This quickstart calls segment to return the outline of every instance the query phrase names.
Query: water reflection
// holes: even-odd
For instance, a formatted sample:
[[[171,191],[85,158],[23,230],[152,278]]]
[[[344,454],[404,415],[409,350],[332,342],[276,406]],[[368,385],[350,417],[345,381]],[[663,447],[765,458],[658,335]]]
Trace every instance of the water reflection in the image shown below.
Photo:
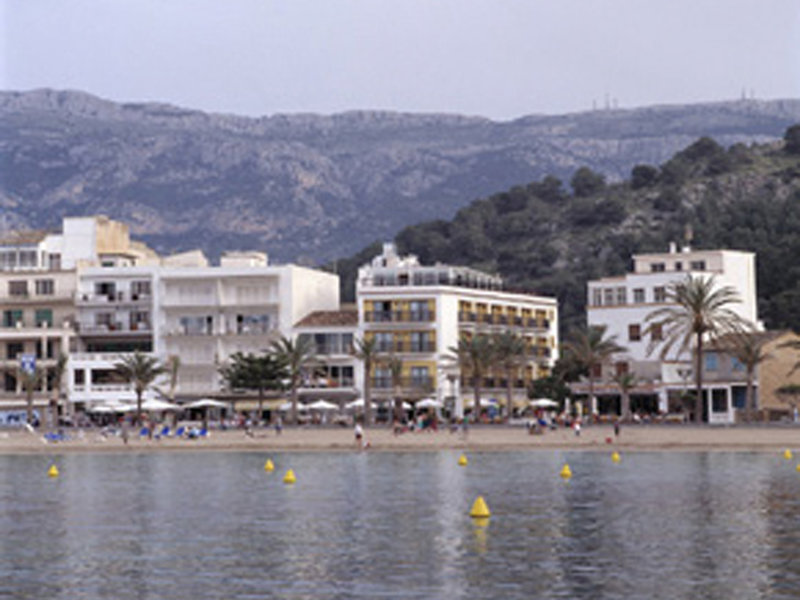
[[[269,475],[262,470],[266,457],[260,453],[100,455],[72,455],[58,458],[61,478],[46,478],[47,460],[39,457],[0,457],[0,598],[183,598],[187,597],[396,598],[795,598],[800,592],[799,476],[792,465],[771,455],[722,453],[646,453],[626,455],[619,465],[601,453],[473,453],[467,468],[457,467],[458,452],[400,454],[279,454],[272,457],[277,469]],[[477,523],[466,514],[477,495],[484,495],[493,514],[487,523]],[[565,460],[572,466],[574,477],[566,483],[557,474]],[[299,480],[290,487],[281,482],[282,474],[291,466]]]

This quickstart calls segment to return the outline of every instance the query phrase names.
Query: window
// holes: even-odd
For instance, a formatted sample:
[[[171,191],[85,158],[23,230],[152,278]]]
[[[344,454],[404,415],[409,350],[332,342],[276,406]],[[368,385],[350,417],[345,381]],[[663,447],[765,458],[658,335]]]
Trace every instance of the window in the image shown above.
[[[697,261],[691,261],[690,264],[690,269],[694,271],[705,271],[706,269],[706,264],[704,260],[699,260]]]
[[[717,413],[722,412],[728,412],[728,406],[727,391],[723,389],[715,389],[711,391],[712,407],[712,411]]]
[[[598,378],[598,379],[602,377],[602,365],[596,363],[591,366],[591,370],[593,378]]]
[[[629,341],[641,341],[641,326],[638,324],[630,324],[628,328],[628,333]]]
[[[44,327],[42,326],[53,327],[53,314],[52,309],[36,309],[34,315],[34,321],[36,327]]]
[[[36,295],[54,295],[54,280],[50,279],[41,279],[39,280],[35,280],[35,291]]]
[[[49,270],[56,271],[61,270],[61,254],[57,253],[53,253],[48,256],[48,264]]]
[[[416,300],[410,302],[410,317],[412,321],[425,321],[430,320],[430,313],[428,309],[428,302],[424,300]]]
[[[16,259],[17,256],[15,251],[8,251],[4,252],[0,252],[0,269],[6,270],[10,270],[16,267],[17,262]]]
[[[654,302],[659,303],[666,302],[667,296],[666,292],[666,288],[662,286],[654,287]]]
[[[650,326],[651,341],[655,342],[663,340],[663,336],[662,325],[659,323],[655,323]]]
[[[679,272],[683,270],[683,265],[681,261],[676,261],[674,267],[676,269],[674,270]]]
[[[19,323],[23,322],[23,311],[18,309],[11,310],[7,310],[3,311],[3,327],[15,327]]]
[[[596,288],[592,290],[592,306],[602,306],[602,290]]]
[[[633,299],[634,303],[640,304],[645,302],[645,290],[642,288],[637,288],[633,290]]]
[[[16,391],[17,383],[17,379],[15,375],[6,371],[4,379],[4,391],[7,392],[12,392],[12,393]]]
[[[664,272],[665,270],[665,264],[663,263],[652,263],[651,266],[651,272]]]
[[[147,296],[151,295],[151,282],[147,280],[138,280],[131,282],[131,291],[132,299],[136,299],[140,296]]]
[[[616,290],[616,303],[619,305],[626,305],[627,301],[626,287],[618,287]]]
[[[24,251],[20,251],[19,256],[19,263],[20,267],[33,267],[37,266],[37,252],[34,250],[26,250]]]
[[[266,333],[270,331],[270,314],[258,314],[256,315],[237,315],[237,319],[236,334],[255,334]]]
[[[605,288],[604,291],[604,305],[609,306],[614,306],[614,290],[611,288]]]
[[[16,360],[19,355],[24,353],[24,346],[22,342],[9,342],[6,346],[6,355],[7,359],[12,360]]]
[[[184,316],[179,319],[181,333],[188,335],[210,335],[213,331],[213,316]]]
[[[629,366],[627,362],[617,362],[615,365],[615,369],[617,377],[627,374],[629,371]]]
[[[411,380],[412,386],[426,386],[429,382],[429,372],[428,367],[414,366],[416,367],[411,367]]]
[[[705,354],[704,358],[705,368],[706,371],[718,371],[718,354],[711,352]]]
[[[116,286],[114,282],[95,282],[95,294],[99,296],[107,296],[110,301],[116,298]]]
[[[381,352],[389,352],[393,350],[393,334],[386,332],[377,332],[374,334],[374,338],[376,345],[376,349]]]
[[[28,281],[9,281],[8,284],[9,296],[28,296]]]
[[[413,352],[428,352],[432,351],[432,345],[430,341],[430,334],[427,332],[411,332],[410,336],[411,346],[410,350]]]
[[[731,356],[731,362],[732,370],[739,372],[745,371],[745,367],[744,363],[734,356]]]

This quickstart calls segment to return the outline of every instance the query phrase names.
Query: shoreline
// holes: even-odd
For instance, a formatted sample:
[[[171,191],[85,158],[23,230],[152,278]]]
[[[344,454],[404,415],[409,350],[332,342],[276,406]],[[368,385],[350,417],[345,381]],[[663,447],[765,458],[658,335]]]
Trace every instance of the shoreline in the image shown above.
[[[781,425],[741,425],[725,427],[682,425],[624,425],[620,436],[615,439],[612,426],[598,425],[584,427],[579,437],[570,430],[562,429],[531,436],[523,426],[471,426],[467,436],[447,431],[395,434],[385,426],[367,429],[365,439],[370,443],[369,452],[429,452],[453,450],[475,452],[556,451],[705,452],[776,452],[800,447],[800,427]],[[104,453],[217,452],[357,452],[362,450],[356,445],[351,428],[286,427],[280,436],[270,429],[259,429],[251,438],[241,430],[212,431],[208,438],[195,440],[168,438],[157,440],[140,439],[132,436],[127,446],[118,436],[103,437],[99,430],[67,431],[67,441],[47,442],[43,439],[44,431],[33,433],[23,430],[0,431],[0,455],[38,455]]]

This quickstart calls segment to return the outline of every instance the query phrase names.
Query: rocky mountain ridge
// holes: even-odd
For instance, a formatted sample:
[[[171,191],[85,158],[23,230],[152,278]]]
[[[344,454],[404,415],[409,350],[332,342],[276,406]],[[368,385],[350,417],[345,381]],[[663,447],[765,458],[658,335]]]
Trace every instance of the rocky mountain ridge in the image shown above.
[[[62,216],[103,213],[130,223],[134,234],[163,252],[199,247],[213,255],[224,249],[262,249],[276,260],[315,263],[350,254],[376,239],[390,239],[405,225],[436,218],[447,218],[476,198],[552,174],[567,179],[584,164],[614,180],[624,179],[636,163],[659,164],[699,137],[709,135],[725,146],[740,142],[762,142],[779,138],[788,125],[800,121],[800,100],[731,102],[588,112],[557,116],[533,115],[506,122],[456,115],[355,111],[327,116],[307,114],[280,115],[258,118],[213,114],[156,103],[114,103],[81,92],[40,90],[28,92],[0,92],[0,227],[57,227]]]

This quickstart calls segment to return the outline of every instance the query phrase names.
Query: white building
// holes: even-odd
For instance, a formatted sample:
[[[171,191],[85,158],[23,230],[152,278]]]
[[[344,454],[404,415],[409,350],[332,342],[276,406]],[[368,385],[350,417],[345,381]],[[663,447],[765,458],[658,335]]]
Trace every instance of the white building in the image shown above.
[[[659,411],[669,412],[669,399],[684,393],[692,380],[691,356],[687,353],[670,355],[661,360],[662,332],[647,321],[648,315],[660,308],[671,305],[667,302],[667,290],[669,285],[691,277],[713,277],[718,287],[731,286],[738,294],[742,302],[730,306],[742,319],[758,324],[755,273],[755,255],[750,252],[723,250],[693,250],[685,246],[679,252],[673,243],[667,253],[633,255],[633,271],[620,277],[612,277],[588,282],[588,326],[606,326],[608,336],[616,336],[617,343],[627,348],[626,352],[615,356],[615,364],[606,366],[600,374],[601,383],[596,394],[617,394],[616,386],[607,384],[615,374],[628,371],[636,375],[639,385],[634,392],[657,396]],[[596,404],[591,409],[596,412]]]

